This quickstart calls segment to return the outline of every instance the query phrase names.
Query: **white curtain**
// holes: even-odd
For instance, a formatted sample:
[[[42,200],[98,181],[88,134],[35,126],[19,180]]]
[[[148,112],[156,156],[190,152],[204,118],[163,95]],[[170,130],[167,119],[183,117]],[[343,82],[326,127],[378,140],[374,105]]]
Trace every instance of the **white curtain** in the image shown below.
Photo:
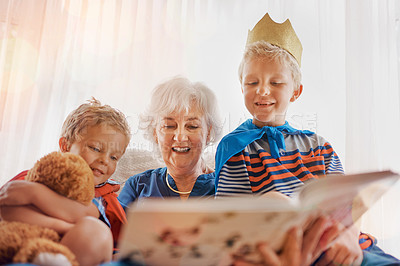
[[[0,186],[20,171],[30,168],[37,159],[48,152],[56,150],[62,122],[69,112],[92,96],[123,111],[127,115],[133,130],[131,149],[152,149],[137,129],[137,118],[148,102],[151,89],[166,78],[180,74],[207,84],[217,95],[224,120],[224,134],[230,131],[249,116],[244,106],[237,76],[237,70],[248,31],[268,11],[274,20],[282,22],[289,17],[304,47],[302,66],[304,90],[302,96],[289,108],[288,119],[295,127],[314,130],[330,141],[341,158],[348,173],[389,168],[400,171],[399,141],[395,138],[400,128],[399,57],[400,51],[399,0],[359,0],[351,1],[325,0],[285,1],[271,0],[133,0],[0,0],[0,146],[3,156],[0,162]],[[365,231],[375,233],[382,247],[400,257],[400,251],[395,245],[395,241],[400,241],[399,222],[399,210],[394,205],[399,199],[400,186],[391,190],[364,218],[361,225]]]
[[[346,10],[346,145],[346,168],[348,172],[389,169],[400,171],[400,143],[397,137],[400,130],[400,1],[358,1],[347,1]],[[378,244],[400,257],[400,250],[398,243],[400,236],[400,209],[397,205],[400,201],[400,183],[398,183],[364,216],[360,226],[378,238]]]

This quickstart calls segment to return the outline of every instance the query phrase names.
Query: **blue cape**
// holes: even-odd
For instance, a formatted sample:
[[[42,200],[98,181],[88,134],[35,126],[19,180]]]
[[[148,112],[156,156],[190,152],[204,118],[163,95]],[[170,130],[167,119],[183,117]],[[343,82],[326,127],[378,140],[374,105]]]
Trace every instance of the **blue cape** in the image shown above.
[[[286,150],[284,139],[282,132],[293,135],[305,134],[306,135],[312,135],[316,133],[306,130],[297,130],[290,126],[286,120],[284,125],[276,127],[265,126],[261,128],[252,123],[252,119],[248,119],[233,131],[224,137],[220,142],[217,148],[215,161],[216,185],[217,186],[219,178],[219,174],[222,167],[231,157],[244,149],[248,145],[258,139],[261,139],[265,133],[270,147],[272,157],[276,159],[280,158],[280,150]]]

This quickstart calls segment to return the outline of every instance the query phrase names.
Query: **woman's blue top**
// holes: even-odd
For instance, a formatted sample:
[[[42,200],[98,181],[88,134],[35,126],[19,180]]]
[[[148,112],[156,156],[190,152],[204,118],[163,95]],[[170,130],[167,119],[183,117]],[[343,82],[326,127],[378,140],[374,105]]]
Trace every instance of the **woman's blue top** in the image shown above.
[[[118,197],[118,199],[125,210],[131,203],[140,198],[149,197],[179,197],[178,193],[172,191],[166,184],[166,175],[167,167],[144,171],[145,172],[132,176],[128,179]],[[213,197],[215,193],[215,172],[208,174],[203,174],[198,177],[190,194],[189,197]],[[168,183],[173,189],[178,190],[173,178],[168,174]]]

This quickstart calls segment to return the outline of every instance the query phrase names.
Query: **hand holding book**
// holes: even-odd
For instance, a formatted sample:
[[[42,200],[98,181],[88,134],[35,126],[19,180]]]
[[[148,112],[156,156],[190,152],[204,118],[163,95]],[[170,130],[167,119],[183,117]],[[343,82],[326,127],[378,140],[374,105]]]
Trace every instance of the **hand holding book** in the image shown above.
[[[282,249],[278,253],[274,250],[265,242],[258,243],[256,252],[258,252],[258,256],[257,260],[250,260],[244,256],[241,256],[237,254],[232,254],[232,260],[231,264],[237,266],[244,266],[267,265],[275,266],[284,265],[302,266],[309,265],[316,260],[332,241],[339,235],[340,231],[338,224],[333,224],[326,218],[321,216],[317,218],[313,219],[312,223],[309,223],[307,228],[303,230],[297,227],[291,228],[287,233]]]

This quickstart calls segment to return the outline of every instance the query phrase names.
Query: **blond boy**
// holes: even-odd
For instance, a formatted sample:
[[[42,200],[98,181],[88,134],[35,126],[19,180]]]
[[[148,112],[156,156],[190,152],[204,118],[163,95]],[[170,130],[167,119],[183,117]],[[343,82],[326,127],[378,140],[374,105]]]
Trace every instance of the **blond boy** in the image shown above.
[[[249,33],[247,44],[239,70],[239,78],[246,108],[253,118],[246,121],[222,139],[217,148],[216,161],[216,176],[217,196],[246,194],[262,194],[279,192],[289,197],[308,180],[317,179],[321,176],[344,173],[340,160],[330,143],[320,136],[307,130],[297,130],[290,126],[286,120],[286,113],[290,103],[296,101],[303,91],[300,68],[302,48],[301,43],[288,20],[281,24],[276,23],[266,14]],[[352,227],[344,232],[319,259],[318,263],[322,265],[331,263],[343,265],[357,265],[368,262],[369,251],[362,251],[360,245],[368,249],[375,249],[377,254],[382,252],[374,244],[374,239],[362,233],[359,246],[358,239],[359,231]],[[380,262],[394,258],[385,254]]]
[[[69,152],[79,155],[88,163],[94,174],[95,198],[90,206],[85,206],[61,196],[41,184],[14,180],[22,180],[26,177],[27,171],[20,173],[2,188],[0,195],[1,214],[4,220],[24,220],[21,216],[15,214],[15,209],[19,208],[22,215],[26,207],[38,209],[41,215],[34,221],[24,221],[45,226],[49,226],[58,232],[63,236],[61,243],[69,247],[77,257],[81,265],[94,265],[111,260],[113,244],[112,237],[116,243],[121,225],[126,222],[125,213],[117,200],[117,196],[115,192],[119,190],[119,185],[109,179],[114,172],[118,161],[124,153],[130,139],[130,129],[125,117],[121,112],[107,105],[103,105],[98,101],[94,99],[81,105],[69,114],[63,125],[59,145],[61,152]],[[99,218],[103,221],[87,218],[87,216]],[[109,230],[111,226],[112,236]]]

